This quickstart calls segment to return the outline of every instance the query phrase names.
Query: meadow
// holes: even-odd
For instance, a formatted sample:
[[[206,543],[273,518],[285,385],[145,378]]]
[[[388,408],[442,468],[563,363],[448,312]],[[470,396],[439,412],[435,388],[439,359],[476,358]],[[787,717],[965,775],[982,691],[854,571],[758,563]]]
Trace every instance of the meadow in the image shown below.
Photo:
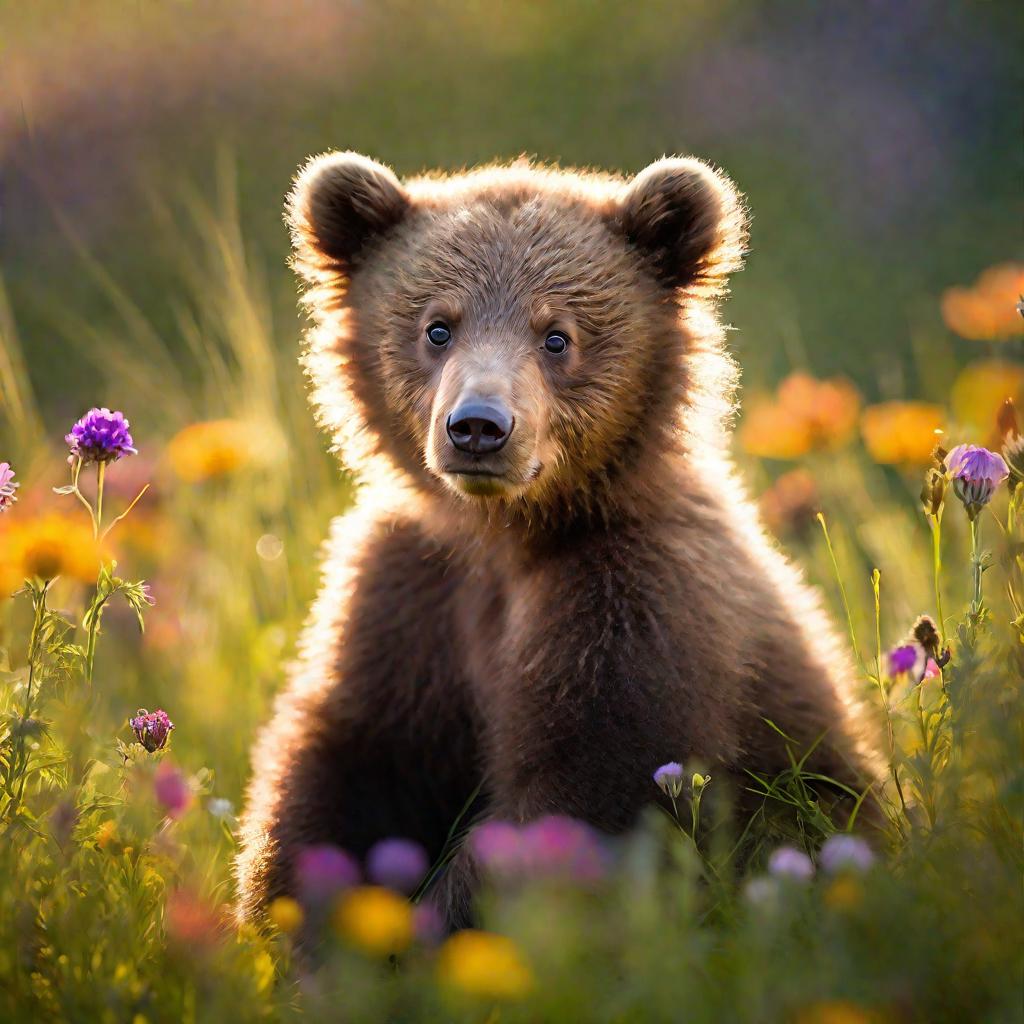
[[[1024,485],[1024,266],[1010,208],[1019,201],[1019,156],[1006,141],[1019,27],[1007,5],[951,5],[940,21],[914,2],[891,16],[795,4],[784,19],[759,6],[653,3],[634,13],[612,3],[514,6],[308,3],[301,18],[266,0],[249,6],[155,5],[125,19],[117,4],[38,4],[1,27],[0,96],[18,94],[18,109],[0,123],[0,153],[12,171],[0,259],[0,1021],[431,1021],[776,1022],[854,1024],[1024,1020]],[[481,842],[489,868],[480,929],[448,938],[438,932],[420,852],[394,843],[363,864],[320,850],[300,900],[274,903],[265,929],[235,924],[231,865],[252,737],[268,715],[317,584],[317,548],[357,488],[314,425],[296,358],[301,330],[278,210],[290,173],[309,152],[351,144],[408,171],[533,152],[572,163],[636,169],[664,151],[705,153],[734,173],[754,209],[753,254],[724,309],[744,376],[734,450],[769,527],[822,592],[848,642],[886,764],[883,827],[863,829],[820,796],[799,749],[782,777],[748,781],[764,804],[751,821],[734,821],[722,780],[701,766],[641,765],[655,805],[634,834],[609,840],[564,819],[467,840],[468,820],[452,822],[452,843]],[[318,970],[294,955],[295,935],[312,922],[326,941]],[[102,414],[73,429],[94,407],[122,412],[130,427]],[[984,446],[989,455],[948,459],[957,445]]]

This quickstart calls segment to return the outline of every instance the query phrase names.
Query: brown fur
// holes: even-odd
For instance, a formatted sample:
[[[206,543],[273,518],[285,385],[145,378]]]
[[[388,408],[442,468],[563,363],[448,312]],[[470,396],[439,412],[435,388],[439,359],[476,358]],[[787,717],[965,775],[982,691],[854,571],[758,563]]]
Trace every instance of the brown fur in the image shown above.
[[[305,298],[314,320],[305,357],[320,417],[366,485],[356,509],[335,523],[324,557],[324,580],[293,677],[257,747],[237,871],[243,914],[294,888],[292,859],[305,844],[331,841],[359,855],[381,836],[411,836],[437,855],[458,812],[480,781],[484,814],[517,822],[555,811],[577,816],[608,832],[622,832],[656,795],[650,773],[667,760],[693,761],[724,773],[777,772],[787,762],[767,717],[806,746],[826,732],[817,767],[857,786],[873,776],[872,754],[861,740],[845,657],[814,595],[765,535],[733,471],[723,426],[735,377],[715,305],[746,244],[742,202],[726,177],[696,160],[660,160],[631,182],[607,175],[548,169],[522,163],[400,183],[387,168],[352,153],[314,158],[301,173],[288,203],[297,268],[311,286]],[[468,393],[500,401],[516,416],[505,448],[481,460],[455,451],[443,427],[454,406]],[[464,854],[442,880],[442,896],[453,924],[466,920],[474,870]],[[438,318],[451,325],[453,340],[444,352],[430,348],[424,330]],[[569,350],[553,357],[542,345],[552,327],[569,336]],[[498,476],[465,475],[480,465]]]

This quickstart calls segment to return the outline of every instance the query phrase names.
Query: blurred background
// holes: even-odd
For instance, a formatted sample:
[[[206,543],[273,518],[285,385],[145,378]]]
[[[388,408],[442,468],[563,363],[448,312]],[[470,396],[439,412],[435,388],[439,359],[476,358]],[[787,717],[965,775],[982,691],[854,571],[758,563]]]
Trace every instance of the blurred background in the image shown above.
[[[139,705],[168,707],[182,756],[214,767],[225,795],[237,801],[253,729],[264,717],[316,581],[315,547],[350,494],[308,412],[296,356],[301,328],[280,207],[293,172],[308,155],[335,147],[362,150],[406,174],[519,156],[633,173],[665,153],[696,154],[723,166],[747,195],[753,215],[750,259],[724,309],[744,375],[744,406],[757,428],[740,432],[740,454],[772,524],[820,582],[832,587],[819,536],[806,528],[816,508],[838,517],[833,536],[851,585],[854,623],[871,635],[869,568],[881,565],[892,635],[930,600],[927,527],[910,512],[937,428],[957,441],[998,439],[997,414],[1003,400],[1024,390],[1017,293],[1022,283],[1021,9],[1016,3],[925,0],[763,3],[697,0],[520,2],[257,0],[215,3],[36,0],[0,5],[0,451],[19,471],[22,520],[60,501],[48,489],[63,482],[62,436],[90,405],[109,405],[128,414],[140,455],[115,466],[108,480],[126,502],[147,478],[155,483],[121,533],[122,565],[150,578],[157,601],[144,642],[111,612],[104,629],[124,636],[105,647],[110,720],[120,722]],[[886,572],[909,552],[921,555],[921,573]]]

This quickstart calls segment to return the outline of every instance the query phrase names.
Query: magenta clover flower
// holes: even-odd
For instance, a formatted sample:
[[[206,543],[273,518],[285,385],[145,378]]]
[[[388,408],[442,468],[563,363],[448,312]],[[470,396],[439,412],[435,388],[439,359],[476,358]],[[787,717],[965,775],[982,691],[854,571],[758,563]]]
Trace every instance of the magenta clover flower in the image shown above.
[[[157,800],[166,810],[169,817],[174,818],[180,817],[188,808],[191,803],[192,795],[191,787],[182,773],[169,761],[164,760],[159,764],[154,779],[154,789]]]
[[[1009,476],[1009,469],[1002,456],[983,447],[972,445],[959,445],[952,449],[945,458],[945,467],[951,478],[954,491],[964,505],[969,518],[973,520],[990,501],[996,489]]]
[[[369,850],[366,860],[367,874],[373,882],[406,894],[413,892],[425,876],[429,868],[429,861],[425,850],[421,845],[413,841],[400,838],[392,838],[379,841]]]
[[[121,412],[102,408],[92,408],[75,424],[65,438],[70,448],[71,455],[82,460],[83,465],[116,461],[124,456],[137,453],[129,429],[129,423]]]
[[[314,905],[335,895],[339,890],[356,885],[360,880],[360,872],[357,863],[348,853],[336,846],[327,843],[308,847],[300,851],[296,859],[296,871],[301,892],[307,902]]]
[[[0,462],[0,512],[6,511],[17,499],[15,493],[20,484],[14,481],[15,474],[8,462]]]
[[[607,855],[598,835],[585,823],[568,817],[551,815],[543,817],[521,828],[507,822],[487,822],[477,828],[470,837],[471,850],[483,867],[493,874],[505,878],[538,877],[558,877],[584,883],[598,882],[606,873]]]
[[[674,762],[669,762],[658,768],[653,775],[654,782],[659,786],[666,795],[675,798],[682,793],[684,772],[681,764]]]
[[[829,838],[822,847],[819,856],[819,863],[824,871],[833,874],[846,870],[865,872],[872,866],[875,860],[875,855],[866,841],[856,836],[844,833],[840,833]]]
[[[782,846],[775,850],[769,859],[768,866],[769,873],[777,878],[801,882],[808,882],[814,876],[814,864],[806,854],[792,846]]]
[[[163,749],[174,726],[165,711],[159,709],[151,713],[144,709],[139,709],[135,717],[129,718],[129,723],[139,743],[150,753]]]

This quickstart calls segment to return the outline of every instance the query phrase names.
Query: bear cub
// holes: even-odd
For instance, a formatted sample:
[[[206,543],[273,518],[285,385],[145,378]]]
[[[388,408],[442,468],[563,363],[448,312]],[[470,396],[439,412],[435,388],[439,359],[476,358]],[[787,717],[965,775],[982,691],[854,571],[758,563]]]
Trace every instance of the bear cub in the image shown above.
[[[651,773],[666,761],[691,761],[741,783],[747,770],[773,775],[788,765],[786,750],[767,718],[805,749],[816,743],[814,768],[858,790],[876,778],[875,758],[858,714],[846,658],[814,594],[766,536],[730,462],[727,428],[736,371],[725,351],[716,305],[744,252],[746,232],[742,200],[727,177],[698,159],[661,159],[633,178],[541,167],[525,162],[401,181],[383,165],[351,152],[312,158],[298,177],[286,211],[311,320],[303,357],[320,419],[363,484],[355,509],[335,521],[325,548],[322,585],[287,688],[256,746],[237,868],[242,915],[254,915],[269,899],[296,891],[295,858],[309,845],[333,843],[359,857],[384,836],[416,839],[434,859],[474,791],[473,819],[522,822],[551,813],[573,815],[608,833],[621,833],[658,794]],[[453,927],[469,921],[476,871],[465,846],[436,886],[435,896]]]

